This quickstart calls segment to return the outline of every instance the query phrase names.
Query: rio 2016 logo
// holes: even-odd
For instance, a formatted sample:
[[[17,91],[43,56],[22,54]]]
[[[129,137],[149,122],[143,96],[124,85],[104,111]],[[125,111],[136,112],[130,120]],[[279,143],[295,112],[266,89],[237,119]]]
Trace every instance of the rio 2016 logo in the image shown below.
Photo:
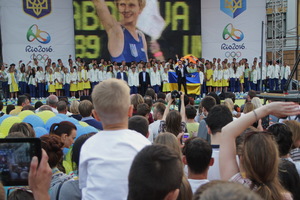
[[[32,41],[36,40],[41,43],[43,44],[47,44],[51,41],[51,37],[50,34],[45,31],[40,30],[39,27],[35,24],[31,25],[27,32],[27,36],[26,36],[28,41],[30,42],[34,42]]]
[[[230,23],[226,25],[223,31],[223,38],[224,40],[228,40],[230,38],[237,42],[239,42],[243,40],[244,38],[244,33],[240,30],[233,27],[233,24]]]

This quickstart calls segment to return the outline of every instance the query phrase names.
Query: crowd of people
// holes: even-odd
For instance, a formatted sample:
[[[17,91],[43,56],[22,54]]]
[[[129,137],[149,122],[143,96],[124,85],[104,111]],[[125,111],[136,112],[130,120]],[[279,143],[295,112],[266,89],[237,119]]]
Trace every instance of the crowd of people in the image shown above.
[[[193,100],[183,93],[179,93],[180,97],[176,98],[171,94],[157,93],[151,88],[146,89],[145,96],[138,94],[130,94],[130,89],[124,81],[112,78],[101,82],[95,86],[90,99],[78,101],[74,99],[68,109],[66,100],[58,100],[58,96],[50,95],[47,99],[47,105],[43,105],[34,112],[56,112],[60,115],[64,114],[76,119],[83,120],[101,131],[78,135],[76,126],[69,121],[51,124],[49,133],[41,136],[43,155],[40,165],[34,156],[31,164],[29,176],[29,186],[33,193],[29,199],[152,199],[176,199],[180,200],[207,199],[287,200],[299,199],[300,173],[299,147],[300,135],[300,111],[299,104],[291,102],[272,102],[263,106],[253,90],[249,91],[245,104],[239,109],[234,105],[235,95],[221,102],[218,94],[211,92],[203,98],[198,109],[194,107]],[[8,137],[36,137],[31,125],[22,122],[13,126],[9,132]],[[28,194],[27,190],[17,188],[9,193],[9,199],[25,198]],[[27,106],[29,99],[21,95],[18,99],[22,108]],[[70,148],[73,143],[72,149],[64,155],[63,148]],[[266,117],[270,120],[265,128],[263,121]],[[19,109],[14,112],[23,112]]]
[[[239,61],[235,59],[231,61],[218,59],[208,60],[202,58],[197,60],[181,59],[176,55],[176,59],[170,59],[167,61],[161,61],[154,59],[149,59],[149,62],[137,62],[127,63],[124,61],[121,63],[106,61],[102,58],[99,63],[97,60],[92,60],[91,63],[86,63],[78,56],[74,62],[70,56],[68,60],[68,64],[63,63],[60,58],[54,63],[49,57],[44,63],[40,63],[36,58],[26,64],[21,61],[16,65],[13,63],[9,65],[5,64],[1,65],[0,78],[2,85],[3,97],[13,99],[17,98],[18,94],[28,93],[34,98],[44,98],[51,94],[55,94],[58,96],[65,96],[73,98],[83,96],[88,96],[95,86],[100,82],[113,78],[121,79],[127,82],[131,90],[130,93],[134,94],[138,93],[144,95],[147,88],[153,88],[156,93],[161,92],[166,93],[170,91],[168,72],[176,72],[179,91],[183,85],[185,93],[188,93],[186,86],[187,81],[186,77],[194,77],[193,73],[199,73],[200,84],[200,93],[194,95],[201,96],[213,91],[217,93],[226,92],[244,93],[250,90],[261,91],[283,90],[287,80],[291,72],[290,66],[285,63],[280,64],[279,61],[270,61],[263,65],[255,58],[252,62],[244,58]]]

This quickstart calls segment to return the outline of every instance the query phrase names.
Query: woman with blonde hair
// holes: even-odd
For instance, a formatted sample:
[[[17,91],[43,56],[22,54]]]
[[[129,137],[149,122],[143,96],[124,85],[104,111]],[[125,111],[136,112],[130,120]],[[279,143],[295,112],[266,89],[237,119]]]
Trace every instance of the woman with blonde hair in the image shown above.
[[[254,106],[251,102],[247,102],[244,107],[243,114],[249,113],[250,112],[254,110]]]
[[[220,157],[220,172],[222,180],[229,180],[233,182],[237,182],[242,184],[259,194],[263,199],[270,200],[292,200],[291,194],[286,191],[280,183],[278,178],[279,154],[277,145],[272,135],[267,132],[250,132],[246,133],[241,152],[239,166],[236,160],[236,138],[247,128],[260,119],[268,115],[273,115],[279,117],[294,115],[296,115],[300,113],[299,105],[291,102],[273,102],[244,115],[236,120],[233,121],[222,128],[219,159]]]
[[[254,109],[256,109],[263,106],[262,105],[262,104],[259,98],[257,97],[253,97],[251,101],[251,102],[254,106]]]
[[[80,121],[82,118],[82,116],[80,115],[78,107],[79,107],[79,102],[75,100],[74,99],[71,103],[70,108],[70,112],[73,114],[69,117],[72,117]]]
[[[175,135],[169,132],[163,132],[165,133],[160,133],[156,138],[154,142],[154,144],[161,144],[165,145],[174,150],[182,157],[182,153],[180,145],[178,140]]]
[[[295,120],[286,120],[282,122],[287,125],[290,129],[292,133],[292,137],[293,141],[292,150],[290,151],[290,155],[294,162],[295,161],[300,161],[300,128],[300,122],[299,122]]]

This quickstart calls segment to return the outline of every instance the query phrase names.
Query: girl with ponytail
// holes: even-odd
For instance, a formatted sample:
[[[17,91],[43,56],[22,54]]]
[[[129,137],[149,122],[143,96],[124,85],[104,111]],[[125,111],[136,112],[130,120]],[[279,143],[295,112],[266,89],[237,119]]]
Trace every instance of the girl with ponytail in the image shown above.
[[[67,121],[63,121],[59,123],[54,123],[50,128],[50,134],[54,134],[60,137],[62,142],[64,143],[63,149],[64,148],[71,148],[69,147],[73,144],[77,134],[77,130],[76,126],[72,123]]]

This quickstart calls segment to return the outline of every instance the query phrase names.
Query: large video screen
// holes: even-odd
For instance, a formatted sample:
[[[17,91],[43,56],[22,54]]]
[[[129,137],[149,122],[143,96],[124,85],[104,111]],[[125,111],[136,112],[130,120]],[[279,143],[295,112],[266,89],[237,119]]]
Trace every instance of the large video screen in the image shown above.
[[[142,51],[147,48],[146,53],[149,59],[155,57],[161,60],[165,60],[176,55],[183,56],[188,54],[192,54],[197,57],[201,57],[202,50],[201,45],[201,15],[200,0],[187,0],[183,1],[173,0],[147,0],[146,6],[139,14],[136,27],[145,35],[146,48],[142,47]],[[76,43],[76,56],[89,60],[102,58],[106,60],[112,60],[112,58],[108,46],[109,37],[104,26],[100,21],[96,13],[96,8],[91,0],[74,0],[75,41]],[[106,0],[105,2],[111,14],[116,21],[120,21],[125,17],[117,0]],[[139,54],[135,46],[130,46],[129,50],[132,55]],[[127,63],[133,60],[126,60]],[[126,0],[118,0],[124,2]]]

